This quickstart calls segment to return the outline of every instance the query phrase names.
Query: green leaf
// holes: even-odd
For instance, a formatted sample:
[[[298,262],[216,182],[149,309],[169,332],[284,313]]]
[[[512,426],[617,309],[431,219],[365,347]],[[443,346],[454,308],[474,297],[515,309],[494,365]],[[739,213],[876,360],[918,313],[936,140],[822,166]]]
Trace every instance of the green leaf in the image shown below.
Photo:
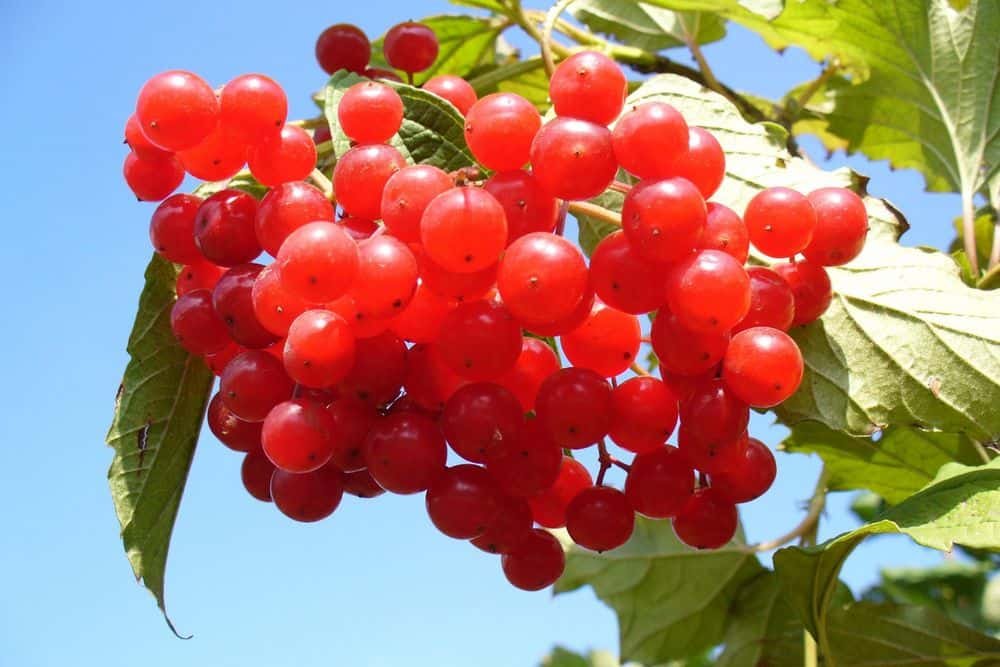
[[[593,251],[601,240],[621,227],[600,219],[583,214],[573,214],[578,222],[579,233],[578,238],[579,244],[588,257],[592,255]],[[621,211],[624,195],[618,192],[610,190],[589,201],[610,210]]]
[[[891,504],[898,503],[927,485],[945,463],[958,462],[973,465],[982,462],[973,444],[965,435],[926,431],[904,427],[891,427],[880,433],[881,437],[876,441],[869,437],[855,437],[830,429],[819,423],[810,421],[796,424],[781,445],[788,452],[815,453],[822,457],[829,475],[828,488],[833,491],[867,489],[880,495]]]
[[[856,495],[852,501],[850,507],[851,512],[863,523],[868,523],[874,521],[888,506],[881,497],[874,493],[865,491]]]
[[[542,114],[547,111],[550,105],[548,98],[548,80],[541,58],[537,56],[523,60],[511,62],[503,65],[480,68],[469,81],[480,97],[490,93],[501,92],[515,93],[530,100]]]
[[[485,9],[494,12],[502,13],[507,10],[504,0],[449,0],[450,3],[457,6],[461,6]]]
[[[476,164],[464,140],[464,122],[461,115],[449,102],[427,91],[404,84],[391,83],[404,102],[404,120],[399,131],[390,142],[411,163],[429,164],[450,171]],[[350,149],[350,142],[340,127],[337,117],[337,109],[345,91],[353,85],[366,79],[342,70],[331,77],[325,89],[325,115],[330,126],[334,151],[338,159]]]
[[[773,573],[767,572],[746,585],[730,609],[729,625],[724,638],[725,649],[716,662],[717,667],[738,667],[760,665],[771,667],[800,667],[803,663],[803,624],[783,595],[780,583]]]
[[[258,181],[249,173],[240,173],[229,179],[221,181],[201,183],[193,192],[196,196],[207,197],[224,189],[230,188],[244,191],[258,199],[262,199],[268,193],[268,187],[262,184]]]
[[[164,577],[170,538],[214,377],[201,360],[188,354],[176,341],[171,331],[170,318],[177,267],[155,254],[147,268],[138,311],[127,348],[130,357],[116,401],[114,418],[106,440],[115,453],[108,475],[112,497],[121,527],[124,546],[135,575],[155,597],[170,627],[175,629],[166,614],[164,592]]]
[[[599,598],[614,609],[618,617],[622,659],[654,664],[685,657],[718,644],[724,633],[729,607],[743,585],[761,572],[762,568],[754,554],[741,545],[733,544],[714,551],[695,551],[681,544],[674,535],[669,522],[638,518],[633,536],[623,547],[599,555],[569,544],[565,572],[554,588],[560,594],[589,584]]]
[[[882,667],[888,665],[904,665],[916,667],[989,667],[1000,663],[1000,640],[978,632],[964,625],[952,621],[933,608],[861,602],[849,605],[837,605],[831,610],[827,635],[829,650],[828,663],[837,667]]]
[[[659,51],[692,43],[705,44],[720,40],[725,36],[725,21],[717,14],[694,12],[676,12],[633,0],[577,0],[568,9],[575,18],[595,32],[610,36],[625,44],[649,51]]]
[[[814,635],[822,627],[843,563],[857,545],[870,534],[904,533],[920,544],[940,550],[950,550],[956,543],[975,548],[1000,549],[1000,458],[976,468],[954,463],[943,466],[935,480],[922,490],[886,511],[880,520],[843,534],[818,546],[809,548],[789,547],[779,550],[774,556],[775,569],[792,603]]]

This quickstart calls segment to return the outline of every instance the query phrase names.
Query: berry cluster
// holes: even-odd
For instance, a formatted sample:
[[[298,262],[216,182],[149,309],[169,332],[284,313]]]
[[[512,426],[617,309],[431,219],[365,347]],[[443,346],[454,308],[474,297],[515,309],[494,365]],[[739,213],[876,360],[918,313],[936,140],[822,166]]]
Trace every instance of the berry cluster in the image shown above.
[[[826,267],[850,261],[864,244],[868,220],[860,197],[844,189],[820,189],[805,196],[783,187],[761,191],[740,214],[709,199],[724,179],[725,157],[717,139],[662,102],[647,102],[623,111],[627,81],[617,65],[601,53],[580,52],[560,63],[550,82],[556,117],[545,124],[533,105],[516,94],[498,93],[478,99],[468,83],[455,77],[432,78],[424,87],[451,101],[465,116],[465,139],[485,173],[450,174],[430,165],[410,165],[387,141],[399,130],[405,109],[394,87],[372,80],[347,89],[338,110],[339,126],[355,145],[337,161],[332,178],[339,214],[325,193],[303,181],[316,166],[314,138],[285,124],[285,97],[275,83],[257,74],[236,78],[217,95],[194,75],[170,71],[147,82],[127,131],[132,154],[125,174],[140,198],[163,199],[185,171],[205,179],[228,178],[247,160],[252,174],[270,189],[262,200],[233,188],[206,197],[172,194],[154,212],[149,233],[156,251],[182,268],[170,325],[184,349],[203,357],[222,380],[208,410],[208,426],[226,446],[245,453],[241,475],[248,492],[301,522],[330,516],[345,492],[362,497],[423,493],[431,521],[442,533],[502,556],[503,571],[514,586],[534,591],[553,583],[564,567],[562,548],[546,528],[566,527],[577,545],[600,552],[620,546],[632,535],[635,514],[671,521],[679,539],[698,548],[717,548],[731,539],[737,527],[736,505],[760,497],[776,478],[775,458],[763,443],[746,435],[750,409],[775,407],[795,392],[804,373],[801,352],[786,330],[816,319],[832,300]],[[589,262],[561,233],[567,203],[592,198],[610,188],[625,192],[620,230],[601,240]],[[315,53],[326,72],[345,69],[385,78],[369,69],[370,44],[360,29],[339,24],[321,34]],[[438,44],[427,27],[408,23],[393,28],[384,40],[387,62],[408,73],[424,70],[435,60]],[[660,379],[648,375],[634,363],[647,342],[658,356]],[[596,481],[571,452],[596,447],[600,466]],[[764,255],[789,260],[772,266],[745,266],[751,243]],[[627,471],[623,491],[603,483],[611,465]],[[616,180],[621,168],[637,180],[634,186]],[[647,336],[640,315],[656,314]],[[154,165],[171,164],[169,184]],[[255,262],[263,251],[276,259],[266,266]],[[558,340],[567,366],[545,338]],[[448,466],[449,450],[466,462]],[[678,425],[676,446],[666,444]]]

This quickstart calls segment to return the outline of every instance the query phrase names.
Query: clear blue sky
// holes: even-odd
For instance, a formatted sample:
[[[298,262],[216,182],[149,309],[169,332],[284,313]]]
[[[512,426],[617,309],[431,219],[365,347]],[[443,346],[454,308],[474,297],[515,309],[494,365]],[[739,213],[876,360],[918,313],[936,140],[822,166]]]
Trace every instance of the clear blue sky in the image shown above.
[[[316,525],[296,525],[246,496],[239,482],[239,457],[206,436],[198,449],[174,535],[167,578],[169,607],[178,628],[195,639],[180,642],[169,633],[151,597],[131,579],[105,479],[112,452],[103,443],[125,358],[124,347],[150,251],[146,228],[153,206],[136,203],[120,178],[122,128],[142,81],[165,68],[193,69],[217,85],[242,72],[264,71],[285,85],[295,118],[315,112],[308,96],[325,80],[312,57],[314,38],[328,24],[348,20],[378,35],[394,21],[450,10],[444,2],[333,2],[288,6],[251,0],[235,3],[54,3],[5,3],[0,28],[0,64],[4,72],[0,174],[7,188],[0,200],[0,219],[7,235],[0,247],[5,275],[0,284],[7,344],[0,438],[4,451],[0,544],[0,665],[144,665],[413,665],[533,666],[555,642],[577,649],[617,647],[614,616],[587,591],[557,598],[516,591],[505,583],[496,559],[433,532],[419,497],[384,497],[365,503],[348,498],[332,519]],[[773,54],[754,36],[735,30],[727,42],[706,49],[720,79],[771,97],[814,75],[818,68],[799,53]],[[851,158],[850,165],[872,176],[871,189],[901,207],[913,225],[907,243],[947,244],[958,201],[953,195],[924,195],[920,177]],[[818,470],[816,460],[781,455],[777,487],[743,512],[750,540],[772,538],[797,522]],[[887,538],[868,542],[850,559],[844,575],[856,591],[873,581],[877,566],[935,562],[940,557]],[[848,529],[847,493],[834,497],[820,537]],[[782,434],[758,418],[754,432],[773,445]],[[805,144],[822,157],[814,141]]]

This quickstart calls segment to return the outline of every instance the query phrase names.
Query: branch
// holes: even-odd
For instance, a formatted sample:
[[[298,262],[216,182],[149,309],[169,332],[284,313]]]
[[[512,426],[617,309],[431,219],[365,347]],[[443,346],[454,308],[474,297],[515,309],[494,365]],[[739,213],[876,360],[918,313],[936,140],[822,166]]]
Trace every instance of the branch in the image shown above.
[[[575,0],[559,0],[548,12],[543,23],[540,44],[547,74],[551,77],[555,67],[555,60],[553,54],[553,46],[552,33],[556,23],[561,13],[567,9]]]
[[[333,186],[331,180],[327,177],[318,169],[314,169],[309,176],[308,179],[314,183],[323,193],[328,199],[333,199]]]
[[[825,507],[826,492],[829,480],[829,473],[824,466],[817,481],[811,498],[809,502],[807,514],[797,526],[787,533],[770,541],[760,543],[752,547],[753,551],[760,552],[771,551],[800,538],[806,541],[814,541],[820,517]]]
[[[840,63],[838,59],[834,58],[814,80],[809,84],[795,100],[799,113],[804,109],[809,102],[821,88],[840,68]]]
[[[978,277],[980,273],[978,254],[975,231],[975,214],[973,198],[973,193],[966,189],[961,193],[962,201],[963,235],[964,249],[971,267],[971,272],[974,277]]]
[[[620,215],[610,210],[598,205],[583,201],[575,201],[569,203],[567,208],[570,213],[592,217],[616,226],[622,226]]]
[[[991,266],[991,267],[976,284],[976,288],[986,290],[991,289],[1000,285],[1000,263]],[[997,246],[996,238],[1000,238],[1000,230],[998,230],[998,237],[995,237],[994,242],[994,246]]]

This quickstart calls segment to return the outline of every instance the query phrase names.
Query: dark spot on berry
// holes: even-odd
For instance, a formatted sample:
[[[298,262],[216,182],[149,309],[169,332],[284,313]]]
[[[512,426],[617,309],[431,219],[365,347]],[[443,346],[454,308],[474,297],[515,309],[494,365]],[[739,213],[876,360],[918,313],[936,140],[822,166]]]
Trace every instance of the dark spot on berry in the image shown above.
[[[401,299],[397,299],[392,302],[392,307],[395,308],[399,308],[403,305]]]

